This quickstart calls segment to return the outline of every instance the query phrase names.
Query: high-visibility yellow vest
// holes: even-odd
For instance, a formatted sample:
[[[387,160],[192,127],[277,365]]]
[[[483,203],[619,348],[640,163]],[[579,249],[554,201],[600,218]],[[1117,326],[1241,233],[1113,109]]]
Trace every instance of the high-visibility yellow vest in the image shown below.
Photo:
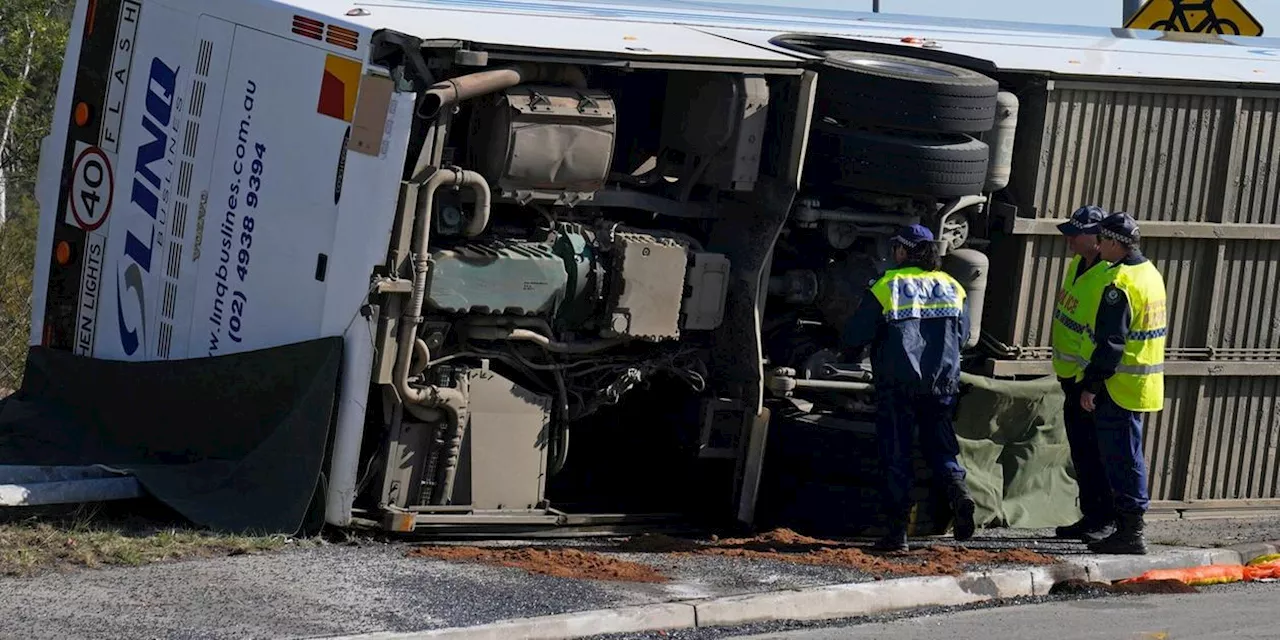
[[[949,317],[960,318],[966,293],[962,285],[943,271],[927,271],[914,267],[888,270],[873,286],[871,291],[880,303],[886,320],[892,321]]]
[[[1082,344],[1088,327],[1096,316],[1103,289],[1111,282],[1111,275],[1108,271],[1110,264],[1100,259],[1088,270],[1076,279],[1076,273],[1082,258],[1076,255],[1069,264],[1058,293],[1051,333],[1051,341],[1053,352],[1053,370],[1059,378],[1077,378],[1088,363]]]
[[[1151,261],[1134,266],[1119,264],[1110,269],[1111,283],[1128,297],[1130,324],[1123,355],[1114,375],[1105,382],[1109,396],[1119,407],[1136,412],[1155,412],[1163,409],[1164,393],[1164,357],[1167,329],[1166,290],[1163,278]],[[1090,358],[1096,347],[1096,315],[1087,328],[1084,353],[1086,359]]]

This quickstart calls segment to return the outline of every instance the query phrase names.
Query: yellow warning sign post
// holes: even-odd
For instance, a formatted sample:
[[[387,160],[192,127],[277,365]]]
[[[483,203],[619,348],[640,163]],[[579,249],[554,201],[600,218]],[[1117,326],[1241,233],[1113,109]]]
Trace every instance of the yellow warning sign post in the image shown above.
[[[1161,31],[1229,35],[1262,36],[1264,27],[1243,5],[1240,0],[1149,0],[1127,20],[1124,27],[1130,29],[1145,29]]]

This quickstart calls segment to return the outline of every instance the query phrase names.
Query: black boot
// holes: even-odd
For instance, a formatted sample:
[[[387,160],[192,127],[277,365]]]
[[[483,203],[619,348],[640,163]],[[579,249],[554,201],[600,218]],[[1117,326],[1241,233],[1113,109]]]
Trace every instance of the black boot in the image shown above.
[[[1091,523],[1091,525],[1082,530],[1078,538],[1087,544],[1092,544],[1107,538],[1115,532],[1116,529],[1115,520]]]
[[[1079,539],[1081,535],[1091,524],[1089,516],[1085,516],[1071,525],[1060,526],[1055,528],[1055,537],[1061,539]]]
[[[950,501],[954,516],[954,536],[956,540],[962,542],[971,539],[976,530],[975,517],[975,503],[968,491],[966,484],[962,481],[951,484],[949,492]]]
[[[873,544],[872,549],[881,552],[904,552],[909,550],[907,533],[909,528],[910,516],[910,508],[904,509],[898,506],[886,508],[883,520],[886,527],[886,533]]]
[[[907,539],[907,525],[894,523],[889,526],[887,533],[873,544],[872,549],[876,551],[887,552],[904,552],[909,550]]]
[[[1118,519],[1118,524],[1114,533],[1102,540],[1088,544],[1089,550],[1095,553],[1108,554],[1144,555],[1147,551],[1144,535],[1144,526],[1143,513],[1121,513]]]
[[[1059,539],[1080,540],[1087,543],[1098,542],[1114,532],[1114,521],[1101,519],[1089,516],[1085,516],[1075,523],[1070,525],[1057,527],[1054,535]]]

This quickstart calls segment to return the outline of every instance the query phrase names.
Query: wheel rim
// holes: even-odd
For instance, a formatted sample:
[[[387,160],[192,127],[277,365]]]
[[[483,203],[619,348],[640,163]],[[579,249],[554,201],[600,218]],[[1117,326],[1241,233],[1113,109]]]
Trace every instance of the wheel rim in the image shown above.
[[[954,78],[960,76],[948,69],[915,64],[908,60],[895,60],[867,57],[856,57],[845,55],[833,54],[832,57],[844,64],[874,70],[893,71],[907,74]]]

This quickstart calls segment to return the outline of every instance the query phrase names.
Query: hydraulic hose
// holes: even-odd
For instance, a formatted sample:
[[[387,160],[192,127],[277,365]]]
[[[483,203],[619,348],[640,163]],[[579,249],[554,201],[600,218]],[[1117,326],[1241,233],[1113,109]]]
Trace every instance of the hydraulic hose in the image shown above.
[[[624,343],[622,339],[604,339],[569,343],[556,341],[540,333],[527,329],[496,327],[474,326],[467,329],[468,336],[476,339],[487,340],[503,340],[533,342],[554,353],[571,354],[588,354],[606,350]]]
[[[427,249],[431,231],[431,214],[435,192],[445,185],[468,186],[475,191],[477,199],[475,215],[467,230],[468,235],[478,235],[488,223],[490,200],[489,186],[481,174],[456,168],[436,171],[423,185],[418,208],[416,232],[411,250],[414,257],[414,276],[411,298],[401,321],[395,369],[395,379],[402,402],[437,407],[451,403],[460,403],[464,400],[456,390],[432,387],[416,388],[409,385],[411,361],[416,353],[420,362],[430,362],[429,351],[424,343],[418,344],[417,329],[421,321],[430,264]]]
[[[432,415],[419,409],[436,409],[443,413],[442,419],[452,429],[442,455],[445,459],[441,475],[432,492],[432,501],[438,504],[448,501],[451,495],[463,436],[466,428],[466,396],[460,389],[432,385],[416,388],[410,384],[410,378],[419,374],[430,360],[430,351],[425,342],[416,337],[421,321],[429,273],[428,246],[431,230],[431,215],[436,191],[445,186],[470,187],[476,195],[475,214],[463,233],[469,236],[479,235],[487,227],[490,207],[490,188],[482,175],[457,168],[448,168],[434,172],[421,188],[412,252],[414,259],[414,275],[411,298],[401,320],[394,377],[401,400],[414,415]]]

